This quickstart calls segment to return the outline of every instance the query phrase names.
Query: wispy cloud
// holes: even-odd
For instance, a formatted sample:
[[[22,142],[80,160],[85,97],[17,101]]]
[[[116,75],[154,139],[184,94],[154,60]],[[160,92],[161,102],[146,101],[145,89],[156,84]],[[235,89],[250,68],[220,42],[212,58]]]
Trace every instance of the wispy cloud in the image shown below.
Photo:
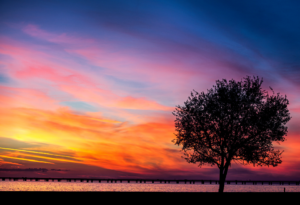
[[[46,172],[51,171],[55,172],[56,170],[56,172],[65,171],[71,171],[69,170],[53,169],[50,170],[45,168],[29,168],[23,169],[17,168],[19,169],[0,169],[0,171],[5,171],[9,172],[13,171],[20,172],[26,171],[24,172]]]
[[[50,162],[45,161],[41,161],[30,159],[24,158],[14,157],[8,156],[0,155],[0,157],[14,159],[28,161],[33,162],[42,163],[55,164]]]

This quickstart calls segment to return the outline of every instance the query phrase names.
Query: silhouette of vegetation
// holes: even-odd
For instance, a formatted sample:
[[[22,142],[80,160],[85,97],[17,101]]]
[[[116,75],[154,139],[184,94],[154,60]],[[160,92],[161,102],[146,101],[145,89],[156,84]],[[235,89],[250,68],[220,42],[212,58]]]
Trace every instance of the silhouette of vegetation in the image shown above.
[[[205,95],[204,91],[200,94],[194,90],[183,106],[176,106],[175,110],[172,114],[176,116],[175,124],[176,130],[176,139],[171,140],[177,145],[183,145],[182,150],[184,153],[184,158],[190,163],[199,163],[199,168],[204,164],[217,165],[220,171],[219,180],[219,192],[223,192],[224,188],[224,184],[229,167],[232,161],[262,166],[263,165],[271,165],[274,167],[281,163],[281,155],[283,151],[275,151],[271,141],[283,142],[287,133],[287,127],[283,126],[291,119],[287,106],[289,102],[286,97],[283,97],[278,94],[270,96],[266,91],[261,89],[261,85],[264,80],[259,77],[252,79],[248,76],[239,82],[232,80],[228,82],[224,79],[221,81],[217,80],[215,85]]]

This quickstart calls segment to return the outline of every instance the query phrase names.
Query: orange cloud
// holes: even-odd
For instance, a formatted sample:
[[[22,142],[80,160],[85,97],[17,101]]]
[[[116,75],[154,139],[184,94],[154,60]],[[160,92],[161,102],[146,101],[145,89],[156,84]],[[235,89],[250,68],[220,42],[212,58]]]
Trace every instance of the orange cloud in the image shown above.
[[[151,175],[151,170],[183,170],[196,171],[200,169],[194,164],[188,164],[182,157],[181,148],[173,144],[171,140],[175,138],[174,134],[174,123],[172,120],[161,122],[151,122],[140,124],[132,125],[101,117],[75,113],[66,108],[61,108],[54,111],[48,111],[36,109],[20,108],[12,108],[8,109],[0,109],[1,118],[0,119],[0,135],[29,143],[42,143],[48,145],[43,148],[43,152],[57,153],[57,155],[61,155],[57,149],[57,145],[61,146],[62,150],[73,152],[68,158],[80,159],[77,163],[101,167],[109,169],[132,172],[132,173],[147,174]],[[295,158],[298,153],[299,142],[297,141],[298,135],[292,136],[291,134],[282,145],[285,150],[283,157],[283,164],[274,169],[277,172],[285,170],[284,163],[286,167],[296,161],[289,161]],[[39,157],[53,161],[52,157],[39,156]],[[265,168],[249,167],[249,169],[257,170]],[[69,163],[66,159],[60,162]],[[29,151],[36,151],[32,147]],[[34,153],[36,157],[40,153]]]
[[[143,173],[144,169],[162,168],[167,169],[166,164],[172,168],[183,166],[174,161],[174,157],[166,150],[170,149],[172,137],[172,125],[161,123],[147,123],[140,125],[131,126],[117,121],[100,117],[85,115],[78,115],[65,108],[62,108],[55,111],[48,111],[35,109],[21,108],[12,108],[10,109],[0,109],[0,114],[4,117],[0,119],[0,135],[12,138],[21,141],[46,144],[48,146],[43,148],[44,152],[50,152],[59,154],[56,145],[61,146],[63,150],[70,151],[74,154],[68,157],[83,160],[79,163],[113,169],[138,173]],[[44,159],[55,160],[51,158],[42,156]],[[178,156],[180,159],[180,154],[178,151]],[[32,147],[31,151],[35,151]],[[34,153],[36,157],[38,153]]]
[[[22,164],[16,163],[5,161],[2,159],[0,159],[0,166],[4,164],[11,164],[19,166],[22,166]]]

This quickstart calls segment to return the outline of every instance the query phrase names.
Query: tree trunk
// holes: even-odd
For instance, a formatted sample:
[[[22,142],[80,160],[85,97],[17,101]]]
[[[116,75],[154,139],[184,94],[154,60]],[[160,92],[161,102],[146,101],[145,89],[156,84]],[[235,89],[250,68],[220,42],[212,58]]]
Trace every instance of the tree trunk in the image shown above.
[[[224,170],[220,168],[220,172],[219,183],[219,193],[223,193],[225,180],[223,176],[224,176],[223,171]]]
[[[223,193],[224,189],[225,181],[228,169],[228,166],[223,167],[225,168],[220,168],[220,172],[219,187],[219,193]]]

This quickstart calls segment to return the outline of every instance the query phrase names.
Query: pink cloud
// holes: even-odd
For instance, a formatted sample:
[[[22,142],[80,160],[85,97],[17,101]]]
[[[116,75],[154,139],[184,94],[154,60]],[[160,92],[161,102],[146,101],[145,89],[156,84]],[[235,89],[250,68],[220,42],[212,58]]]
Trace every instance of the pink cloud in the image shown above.
[[[187,70],[175,63],[170,62],[166,63],[156,62],[150,62],[149,59],[143,59],[137,56],[129,51],[125,51],[111,52],[109,48],[105,48],[109,50],[105,50],[95,47],[88,47],[90,48],[78,49],[65,49],[68,53],[77,55],[88,60],[93,64],[101,67],[106,68],[105,73],[109,75],[117,76],[121,78],[132,80],[139,79],[143,79],[147,82],[151,83],[155,83],[159,82],[165,86],[172,84],[171,81],[176,82],[177,85],[184,85],[189,78],[200,73],[197,71]]]
[[[6,70],[10,75],[18,80],[37,79],[45,79],[55,83],[64,82],[62,83],[81,84],[91,86],[95,86],[94,79],[88,73],[84,73],[70,68],[80,66],[75,64],[70,60],[60,61],[60,57],[51,55],[50,53],[42,52],[21,43],[16,42],[6,38],[3,39],[8,41],[8,43],[0,43],[0,53],[11,56],[13,60],[7,61],[2,60],[1,63],[5,66]],[[53,58],[58,60],[56,62]],[[98,81],[97,84],[101,84]]]
[[[117,102],[116,105],[121,108],[129,109],[133,109],[150,110],[164,110],[169,111],[174,110],[172,109],[174,108],[161,105],[156,102],[148,100],[145,98],[134,98],[130,96],[126,97]]]
[[[173,57],[171,61],[169,60],[165,62],[160,61],[156,61],[154,56],[149,56],[145,58],[138,57],[135,52],[128,49],[116,52],[114,46],[117,46],[112,42],[104,42],[75,37],[64,34],[55,34],[41,29],[35,25],[28,25],[22,29],[26,33],[32,36],[44,39],[49,41],[58,43],[63,45],[68,53],[73,55],[75,57],[78,55],[86,59],[91,63],[105,69],[100,72],[105,75],[112,75],[121,79],[134,80],[138,79],[139,81],[143,80],[145,82],[158,84],[155,89],[165,90],[176,89],[181,89],[192,83],[191,79],[200,74],[203,76],[206,74],[201,71],[193,69],[188,69],[183,61]],[[39,76],[48,76],[48,78],[52,78],[54,72],[59,72],[56,70],[64,70],[58,65],[52,62],[51,67],[49,62],[46,63],[45,58],[41,67],[42,68],[32,65],[26,70],[20,71],[16,74],[20,77],[28,77],[30,72],[33,71]],[[78,78],[78,75],[71,74],[64,78],[70,82],[76,78]],[[68,47],[64,42],[72,43],[72,47]],[[53,68],[57,71],[50,71],[46,66]],[[29,59],[28,57],[22,61],[22,64]],[[162,53],[161,55],[168,55],[168,53]],[[41,71],[38,69],[45,69],[45,71]],[[152,61],[148,60],[154,57]],[[27,63],[28,67],[31,63]],[[88,42],[95,42],[92,44]]]
[[[15,88],[4,86],[0,86],[1,93],[0,94],[1,103],[0,107],[25,107],[30,108],[51,109],[55,109],[59,107],[58,105],[58,101],[57,100],[50,97],[43,92],[35,89],[21,88]]]
[[[112,91],[103,83],[95,83],[95,78],[91,78],[87,73],[83,74],[73,69],[68,68],[64,65],[48,60],[44,55],[29,48],[25,47],[10,46],[3,43],[0,47],[5,51],[5,53],[11,56],[15,59],[12,63],[5,62],[8,68],[8,71],[14,78],[25,82],[29,80],[36,79],[38,80],[45,79],[55,84],[47,89],[59,89],[59,91],[63,91],[72,95],[78,99],[90,102],[94,102],[102,106],[112,107],[126,109],[155,110],[171,110],[171,108],[167,107],[145,97],[135,97],[128,95],[125,97],[119,96]],[[100,86],[107,88],[105,89],[97,88]],[[4,49],[8,47],[8,50]]]
[[[296,108],[289,109],[290,113],[292,113],[293,111],[293,113],[296,112],[294,113],[300,114],[300,107],[294,107]]]
[[[75,97],[84,101],[97,103],[98,104],[102,106],[108,107],[112,107],[124,109],[128,109],[149,110],[168,110],[166,111],[173,109],[173,108],[166,106],[161,105],[158,103],[154,101],[144,98],[136,98],[131,96],[123,97],[119,96],[108,90],[104,90],[96,88],[87,88],[81,87],[74,85],[61,85],[60,88],[62,90],[73,95]]]
[[[57,83],[64,82],[62,83],[77,84],[82,83],[88,85],[93,85],[93,84],[89,78],[73,70],[71,70],[60,65],[47,65],[47,62],[43,63],[42,62],[38,62],[36,63],[25,63],[24,66],[25,68],[21,70],[15,71],[14,76],[19,79],[26,79],[37,78],[44,79]]]

